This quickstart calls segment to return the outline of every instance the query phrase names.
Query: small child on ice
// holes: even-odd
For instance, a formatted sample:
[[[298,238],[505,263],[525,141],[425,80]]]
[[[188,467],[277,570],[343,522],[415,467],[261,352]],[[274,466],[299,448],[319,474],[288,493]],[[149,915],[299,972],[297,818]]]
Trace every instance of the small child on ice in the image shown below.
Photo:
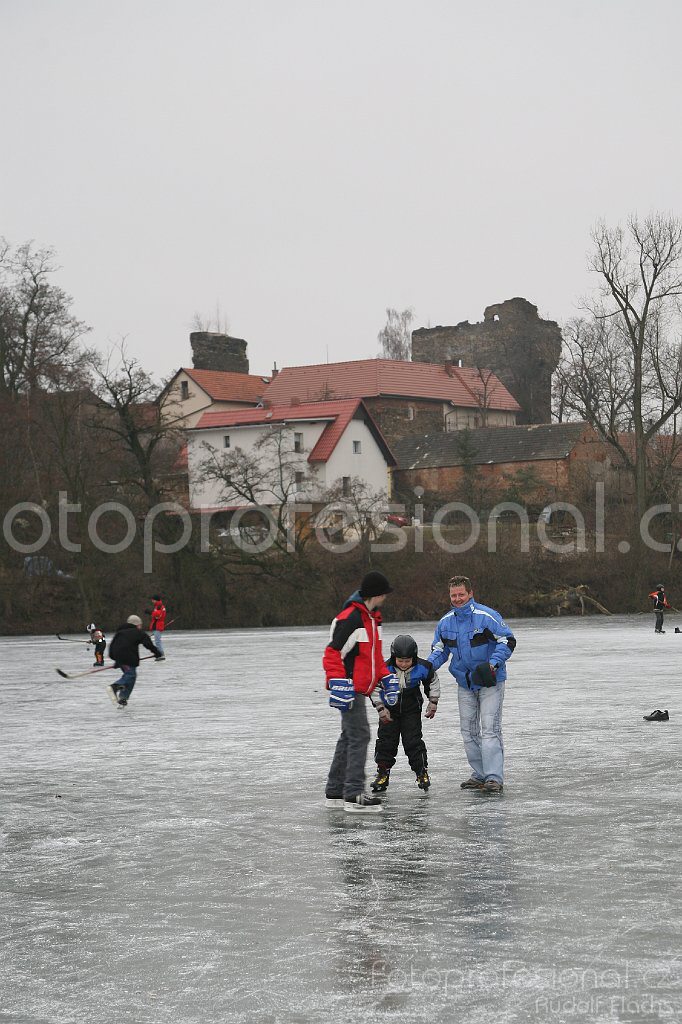
[[[418,644],[410,635],[399,635],[391,645],[391,654],[386,664],[393,677],[392,684],[384,680],[370,697],[380,718],[374,757],[377,767],[377,773],[371,787],[373,792],[383,792],[388,788],[391,769],[395,763],[400,739],[411,768],[416,773],[418,787],[426,792],[430,785],[430,778],[427,769],[427,751],[422,734],[421,710],[423,701],[420,690],[421,685],[428,700],[426,717],[431,719],[435,716],[440,695],[440,682],[432,664],[418,657]]]
[[[104,663],[104,653],[106,649],[106,638],[102,629],[98,627],[95,623],[91,623],[86,627],[90,635],[90,639],[89,643],[93,644],[95,649],[95,657],[94,666],[102,666]]]

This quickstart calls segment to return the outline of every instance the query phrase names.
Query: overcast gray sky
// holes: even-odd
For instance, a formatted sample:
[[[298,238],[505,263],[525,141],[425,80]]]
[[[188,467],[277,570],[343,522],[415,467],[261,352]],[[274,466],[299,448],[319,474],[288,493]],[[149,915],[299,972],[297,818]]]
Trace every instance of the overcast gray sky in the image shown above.
[[[129,346],[158,377],[190,362],[188,335],[194,312],[211,317],[219,305],[234,335],[247,338],[252,372],[266,373],[272,366],[374,356],[386,306],[415,308],[415,327],[481,320],[484,306],[521,294],[538,305],[542,316],[565,320],[592,283],[586,269],[590,227],[601,216],[612,222],[654,209],[680,213],[680,106],[682,5],[675,0],[500,0],[213,0],[0,0],[0,128],[0,233],[16,244],[29,239],[58,250],[61,284],[74,296],[76,312],[93,327],[92,341],[101,349],[127,335]]]

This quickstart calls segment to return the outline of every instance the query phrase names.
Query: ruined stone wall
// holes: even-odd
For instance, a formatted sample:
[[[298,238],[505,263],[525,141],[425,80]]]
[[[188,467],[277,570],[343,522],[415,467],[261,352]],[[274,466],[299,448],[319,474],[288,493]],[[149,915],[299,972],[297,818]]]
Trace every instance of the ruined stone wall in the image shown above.
[[[249,363],[247,355],[247,341],[223,334],[208,332],[191,332],[190,341],[193,353],[193,368],[202,370],[225,371],[249,374]]]
[[[485,308],[483,322],[470,324],[467,320],[456,325],[417,329],[412,334],[412,359],[417,362],[442,363],[461,360],[463,366],[492,369],[520,404],[522,410],[517,417],[518,424],[547,423],[551,422],[551,379],[560,358],[562,342],[561,332],[556,322],[539,318],[537,307],[523,298],[515,298]]]

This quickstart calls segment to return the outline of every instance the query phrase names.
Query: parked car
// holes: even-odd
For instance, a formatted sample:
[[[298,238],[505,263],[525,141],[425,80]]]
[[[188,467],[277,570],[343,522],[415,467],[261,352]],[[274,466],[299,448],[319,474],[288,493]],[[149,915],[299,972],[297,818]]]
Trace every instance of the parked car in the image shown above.
[[[387,513],[384,517],[386,521],[390,523],[395,526],[404,527],[409,525],[409,521],[407,517],[391,513]]]

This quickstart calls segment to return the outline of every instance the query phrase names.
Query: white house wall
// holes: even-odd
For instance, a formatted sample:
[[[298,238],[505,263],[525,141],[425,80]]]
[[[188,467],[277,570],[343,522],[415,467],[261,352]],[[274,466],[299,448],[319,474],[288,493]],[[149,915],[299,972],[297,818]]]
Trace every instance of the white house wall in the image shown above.
[[[326,463],[309,463],[307,459],[326,426],[326,422],[296,422],[287,427],[291,435],[286,449],[293,450],[293,432],[301,433],[303,449],[297,469],[305,474],[305,481],[301,489],[301,500],[318,500],[321,495],[344,477],[359,477],[374,491],[388,491],[389,482],[386,461],[372,433],[362,420],[352,420]],[[188,465],[190,501],[191,508],[215,508],[247,505],[246,499],[226,496],[224,488],[218,481],[201,481],[201,465],[207,456],[205,443],[221,455],[241,448],[247,455],[253,452],[258,440],[268,428],[261,424],[237,427],[223,427],[209,430],[193,431],[188,434]],[[258,497],[262,504],[273,504],[272,492],[263,492]],[[360,441],[361,453],[353,453],[353,441]],[[224,447],[224,435],[230,436],[230,449]],[[274,423],[273,430],[280,426]]]
[[[280,428],[282,424],[274,424],[273,429],[261,424],[237,427],[233,426],[192,432],[188,436],[188,469],[191,507],[196,508],[203,506],[211,508],[247,505],[247,500],[237,497],[226,498],[223,485],[215,481],[202,481],[200,466],[208,455],[202,444],[207,444],[221,455],[234,452],[236,448],[242,449],[247,455],[251,453],[258,457],[254,450],[257,442],[267,430]],[[310,477],[311,467],[307,457],[327,424],[319,421],[311,423],[297,423],[287,427],[290,432],[290,439],[286,446],[288,450],[293,450],[293,432],[302,433],[303,451],[300,456],[300,464],[295,467]],[[264,491],[258,496],[261,504],[273,504],[273,493]],[[230,436],[230,449],[224,447],[224,435]],[[317,479],[324,478],[322,470]]]
[[[383,491],[388,492],[389,484],[387,464],[381,449],[365,422],[359,419],[354,419],[349,424],[325,466],[325,482],[328,489],[344,477],[359,477],[375,492]],[[353,452],[353,441],[361,441],[361,452],[357,454]]]

